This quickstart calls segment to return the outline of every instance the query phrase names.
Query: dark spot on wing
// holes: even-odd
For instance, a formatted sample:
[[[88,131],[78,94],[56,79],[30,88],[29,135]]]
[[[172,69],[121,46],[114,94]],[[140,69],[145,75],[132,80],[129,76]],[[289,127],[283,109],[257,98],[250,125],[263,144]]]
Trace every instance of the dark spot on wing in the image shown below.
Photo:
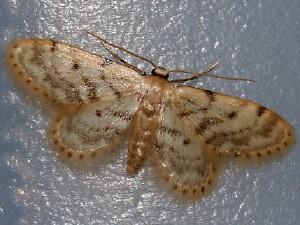
[[[53,40],[49,40],[51,41],[50,50],[52,52],[54,52],[57,48],[58,44],[59,43]]]
[[[104,75],[102,74],[100,74],[99,78],[104,81],[106,81],[106,79]]]
[[[48,69],[47,68],[43,59],[42,54],[44,53],[44,49],[42,49],[42,47],[38,44],[36,43],[32,45],[33,57],[32,55],[31,61],[33,64],[38,66],[44,70]]]
[[[66,99],[67,99],[72,102],[79,102],[83,101],[81,99],[79,90],[74,86],[74,84],[67,82],[65,84],[64,92],[65,90]]]
[[[104,81],[115,95],[116,95],[119,100],[122,96],[121,92],[116,89],[111,82],[107,80],[103,74],[100,74],[100,79]]]
[[[259,116],[260,117],[267,109],[263,106],[259,106],[257,110],[257,116]]]
[[[193,111],[183,111],[185,112],[181,112],[179,115],[179,117],[186,117],[190,115],[196,113]]]
[[[114,111],[112,111],[110,112],[112,116],[117,117],[124,120],[128,121],[132,119],[132,115],[128,112]]]
[[[181,132],[179,130],[170,128],[165,126],[161,126],[163,127],[160,127],[160,133],[164,134],[168,134],[172,136],[177,136],[181,135]]]
[[[83,133],[81,133],[81,131],[78,132],[80,137],[83,144],[95,144],[103,139],[103,135],[99,135],[99,131],[100,131],[99,129],[95,130],[92,130],[91,128],[91,132],[89,134]]]
[[[94,102],[98,100],[99,99],[96,93],[97,87],[96,88],[96,83],[91,81],[86,77],[82,77],[82,82],[83,84],[86,88],[88,92],[88,98],[89,100]]]
[[[196,128],[195,130],[198,135],[202,135],[205,131],[206,130],[210,127],[223,122],[224,121],[220,119],[215,117],[211,117],[207,118],[203,118],[202,120]]]
[[[74,70],[78,70],[79,68],[79,64],[76,62],[74,62],[72,68]]]
[[[169,148],[170,152],[174,152],[175,150],[171,145]]]
[[[238,113],[237,115],[237,112],[233,111],[231,112],[226,116],[230,119],[234,119],[233,118],[237,117]]]
[[[203,185],[201,188],[201,191],[204,195],[205,191],[205,187]]]
[[[102,111],[98,110],[96,110],[95,115],[99,117],[103,116],[102,115]]]
[[[109,86],[114,93],[117,97],[118,98],[120,99],[122,97],[121,92],[114,88],[114,87],[111,83]]]
[[[52,77],[51,74],[47,72],[46,74],[45,72],[45,76],[43,80],[44,82],[49,84],[51,86],[49,87],[55,88],[53,89],[59,88],[61,87],[61,83],[57,80],[56,79],[53,75]]]
[[[210,177],[208,180],[208,185],[211,185],[212,183],[212,179]]]
[[[73,157],[72,156],[72,152],[67,152],[68,159],[69,158]]]
[[[249,144],[250,138],[247,136],[243,137],[237,137],[231,138],[231,141],[234,145],[239,146],[248,146]]]
[[[205,93],[209,99],[210,102],[214,102],[215,100],[215,93],[209,90],[204,90]]]
[[[191,139],[190,138],[186,138],[183,140],[183,144],[186,145],[187,145],[191,143]]]
[[[271,155],[272,153],[269,149],[267,152],[268,155]]]
[[[218,147],[225,143],[230,142],[236,145],[240,146],[245,145],[243,146],[247,146],[249,145],[250,137],[253,136],[253,132],[252,128],[246,128],[241,130],[232,132],[222,132],[213,134],[212,136],[206,139],[206,144],[211,144],[215,146],[216,147]],[[257,135],[257,133],[254,134]]]

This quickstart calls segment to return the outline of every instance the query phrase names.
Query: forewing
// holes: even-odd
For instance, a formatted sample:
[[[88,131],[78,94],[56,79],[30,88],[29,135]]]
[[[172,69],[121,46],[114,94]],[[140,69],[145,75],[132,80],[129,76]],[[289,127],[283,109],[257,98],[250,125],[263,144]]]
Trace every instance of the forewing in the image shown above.
[[[131,96],[123,97],[116,102],[115,99],[104,101],[105,102],[91,104],[81,108],[76,112],[71,115],[58,115],[54,121],[50,131],[53,142],[56,146],[59,152],[63,154],[63,156],[77,162],[92,159],[104,152],[111,150],[117,147],[121,140],[131,121],[132,117],[138,106],[138,96]]]
[[[44,39],[24,39],[13,42],[7,50],[7,63],[10,70],[16,79],[21,82],[22,86],[25,86],[37,95],[42,96],[47,99],[47,102],[56,102],[64,104],[79,104],[114,98],[120,98],[124,95],[132,94],[134,92],[138,92],[142,81],[141,76],[133,70],[99,56],[61,42]]]
[[[220,153],[229,154],[233,154],[237,157],[250,158],[259,158],[281,152],[286,149],[289,144],[293,141],[293,129],[284,119],[272,111],[254,102],[220,94],[211,91],[188,87],[178,87],[177,90],[176,104],[180,110],[178,116],[184,120],[185,126],[189,128],[196,135],[207,144],[207,150],[212,150]]]
[[[213,184],[215,178],[217,167],[216,159],[211,158],[203,149],[204,145],[201,141],[184,126],[183,121],[178,115],[178,110],[176,106],[171,103],[173,102],[168,100],[163,103],[163,109],[161,113],[155,146],[155,160],[161,172],[164,179],[168,181],[176,192],[184,196],[195,196],[207,193]]]

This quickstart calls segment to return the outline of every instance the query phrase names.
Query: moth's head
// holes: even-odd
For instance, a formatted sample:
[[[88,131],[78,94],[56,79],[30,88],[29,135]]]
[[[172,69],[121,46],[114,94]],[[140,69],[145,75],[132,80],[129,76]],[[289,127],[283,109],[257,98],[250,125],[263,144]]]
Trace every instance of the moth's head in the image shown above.
[[[163,78],[168,79],[169,75],[168,69],[167,71],[165,68],[159,67],[155,67],[151,72],[151,74],[155,76],[159,76]]]

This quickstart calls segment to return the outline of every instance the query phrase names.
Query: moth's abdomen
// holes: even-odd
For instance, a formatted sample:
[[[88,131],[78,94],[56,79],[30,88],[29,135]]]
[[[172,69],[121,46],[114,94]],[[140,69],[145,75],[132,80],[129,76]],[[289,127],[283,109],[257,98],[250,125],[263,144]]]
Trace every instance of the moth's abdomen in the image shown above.
[[[141,166],[147,154],[153,147],[158,126],[158,119],[161,106],[160,101],[159,93],[154,92],[144,97],[138,110],[135,114],[132,122],[129,142],[128,145],[128,154],[127,171],[129,174],[133,174],[137,172]]]

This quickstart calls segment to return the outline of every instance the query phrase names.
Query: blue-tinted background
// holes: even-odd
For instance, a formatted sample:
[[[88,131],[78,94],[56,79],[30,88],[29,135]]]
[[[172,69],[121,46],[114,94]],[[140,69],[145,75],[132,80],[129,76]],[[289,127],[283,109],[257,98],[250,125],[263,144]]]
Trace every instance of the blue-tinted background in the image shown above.
[[[295,144],[290,153],[280,160],[275,160],[260,166],[242,166],[232,163],[222,172],[217,186],[209,196],[195,202],[183,202],[174,199],[172,194],[164,189],[151,171],[151,167],[144,167],[136,177],[128,177],[125,172],[126,154],[126,142],[117,154],[101,162],[99,168],[93,170],[75,169],[59,161],[48,145],[46,132],[49,117],[37,104],[33,104],[29,97],[18,90],[10,79],[3,62],[4,49],[9,41],[16,38],[33,37],[53,38],[75,44],[91,51],[100,52],[99,44],[92,38],[86,35],[83,30],[98,32],[110,40],[149,58],[167,67],[184,67],[196,70],[205,69],[206,65],[217,59],[221,60],[222,67],[218,72],[234,76],[242,75],[257,80],[255,84],[211,79],[202,79],[192,83],[196,86],[254,100],[272,109],[280,114],[294,125],[299,141],[300,51],[300,40],[299,36],[300,24],[300,1],[296,0],[283,1],[279,0],[245,0],[241,1],[231,0],[211,1],[207,0],[155,1],[121,0],[123,1],[69,0],[0,0],[0,7],[0,136],[0,225],[29,224],[199,224],[264,224],[268,225],[299,224],[300,218],[300,170],[299,166],[300,152],[299,145]]]

